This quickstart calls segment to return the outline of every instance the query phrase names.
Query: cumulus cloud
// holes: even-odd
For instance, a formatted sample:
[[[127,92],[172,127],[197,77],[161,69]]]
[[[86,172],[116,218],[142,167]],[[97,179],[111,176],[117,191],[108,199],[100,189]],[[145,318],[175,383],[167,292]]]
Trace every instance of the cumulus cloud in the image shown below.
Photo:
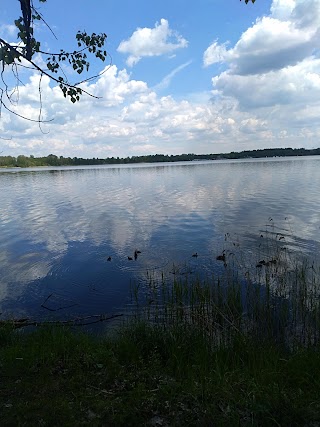
[[[184,152],[215,151],[206,149],[205,144],[225,141],[233,133],[236,140],[237,122],[227,113],[222,113],[219,108],[206,103],[184,100],[177,100],[172,96],[160,96],[144,82],[132,80],[124,70],[119,70],[114,66],[110,73],[106,73],[87,89],[94,93],[100,93],[104,89],[109,92],[105,99],[99,100],[83,97],[80,102],[73,105],[64,98],[58,88],[51,88],[47,79],[43,79],[42,88],[46,95],[42,110],[45,117],[54,117],[54,121],[41,127],[49,134],[42,135],[37,124],[28,122],[11,115],[4,114],[7,120],[3,122],[2,137],[12,137],[11,141],[0,141],[12,155],[25,154],[46,155],[50,152],[65,156],[90,157],[108,157],[162,152],[173,154]],[[30,117],[37,117],[39,106],[33,98],[39,81],[37,76],[33,76],[20,93],[20,101],[16,111]]]
[[[293,10],[294,10],[296,4],[296,0],[273,0],[270,10],[272,16],[276,19],[283,21],[289,20]]]
[[[126,69],[120,70],[114,65],[110,67],[108,65],[96,83],[91,85],[85,86],[89,92],[97,96],[103,97],[103,102],[105,106],[117,105],[123,103],[126,97],[139,93],[145,92],[147,89],[147,84],[142,81],[132,80]]]
[[[296,65],[287,67],[275,72],[256,74],[252,76],[235,75],[227,72],[223,72],[218,76],[213,78],[213,82],[214,88],[220,91],[226,96],[231,96],[236,98],[239,102],[242,109],[251,109],[272,106],[276,104],[283,105],[293,104],[297,107],[309,103],[319,102],[320,98],[320,59],[309,58]]]
[[[273,112],[276,106],[281,106],[281,111],[276,113],[284,119],[283,113],[290,114],[291,119],[295,116],[299,116],[298,111],[304,108],[306,104],[319,106],[320,94],[320,62],[316,55],[316,48],[319,44],[320,38],[319,26],[320,22],[320,0],[274,0],[271,6],[270,15],[259,19],[243,33],[234,47],[227,49],[225,44],[220,44],[216,41],[205,51],[203,61],[206,66],[219,62],[224,62],[228,69],[212,78],[214,99],[230,98],[236,101],[241,111],[254,111],[258,115],[266,114],[274,119]]]
[[[206,67],[215,63],[223,62],[227,60],[230,55],[226,47],[227,43],[220,45],[219,44],[217,40],[215,40],[206,50],[204,53],[203,58],[203,62],[205,67]]]
[[[240,124],[240,131],[242,132],[252,134],[250,133],[255,133],[259,130],[267,131],[266,123],[262,121],[260,121],[255,118],[250,118],[248,119],[242,120]]]
[[[161,19],[160,24],[156,23],[154,28],[137,28],[137,29],[128,40],[122,40],[117,49],[120,53],[129,54],[127,61],[127,65],[131,67],[141,60],[141,58],[145,57],[160,56],[164,54],[171,54],[176,50],[180,48],[184,48],[188,46],[188,41],[177,32],[169,28],[169,22],[165,19]]]
[[[320,34],[318,27],[320,20],[320,4],[319,0],[274,0],[270,15],[257,20],[255,24],[244,32],[233,48],[227,49],[225,44],[220,44],[215,40],[204,53],[203,60],[205,66],[220,62],[228,62],[231,74],[246,75],[258,74],[281,69],[287,66],[296,64],[314,53],[320,41]]]

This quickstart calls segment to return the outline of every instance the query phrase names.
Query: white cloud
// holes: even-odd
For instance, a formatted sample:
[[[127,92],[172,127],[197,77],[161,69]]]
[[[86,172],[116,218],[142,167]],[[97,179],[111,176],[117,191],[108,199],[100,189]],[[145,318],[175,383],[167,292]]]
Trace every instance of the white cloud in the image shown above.
[[[272,3],[271,15],[257,20],[255,24],[244,32],[234,47],[228,50],[225,44],[219,44],[215,40],[204,52],[203,61],[205,66],[220,62],[227,62],[230,67],[230,73],[242,75],[258,74],[281,69],[287,66],[296,64],[314,53],[320,42],[320,32],[318,28],[320,17],[320,0],[306,0],[302,3],[298,1],[277,0]],[[310,18],[310,7],[313,13]]]
[[[141,60],[141,58],[145,57],[160,56],[164,54],[172,54],[176,49],[188,47],[188,41],[182,37],[179,33],[169,28],[169,22],[165,19],[161,19],[160,24],[156,23],[154,28],[137,28],[137,29],[128,40],[121,41],[117,50],[122,53],[129,54],[127,61],[127,65],[131,67]]]
[[[307,31],[297,28],[290,22],[280,21],[269,17],[265,17],[244,33],[234,48],[229,53],[229,61],[231,64],[232,73],[236,74],[245,75],[265,73],[274,70],[278,70],[290,65],[294,65],[313,53],[315,49],[315,44],[319,37],[317,31],[312,28]]]
[[[106,67],[106,72],[104,72],[95,84],[83,86],[91,93],[96,96],[102,97],[104,105],[107,106],[117,105],[123,103],[126,97],[130,96],[137,93],[142,93],[147,91],[147,83],[140,81],[132,80],[126,69],[118,70],[116,66],[112,65],[111,67]]]
[[[204,66],[221,61],[228,68],[212,78],[213,88],[213,101],[216,106],[224,101],[236,106],[233,113],[251,114],[251,118],[245,118],[238,123],[240,132],[248,135],[253,134],[261,139],[264,133],[270,144],[278,138],[288,138],[293,145],[306,133],[302,130],[309,127],[308,139],[300,140],[300,146],[317,145],[316,136],[319,132],[316,123],[316,117],[320,110],[320,60],[317,56],[316,49],[320,42],[320,0],[274,0],[271,6],[270,15],[259,19],[242,34],[238,42],[230,49],[216,41],[204,53]]]
[[[259,108],[264,107],[270,107],[276,105],[295,105],[296,108],[307,103],[314,103],[320,101],[320,59],[309,58],[296,65],[287,67],[277,71],[249,76],[241,75],[235,75],[226,71],[213,78],[214,89],[218,90],[225,96],[230,96],[237,99],[242,110]]]
[[[318,29],[320,22],[320,4],[318,0],[297,0],[294,8],[292,12],[291,18],[295,23],[298,28],[311,28]]]
[[[285,21],[289,19],[295,7],[295,0],[273,0],[270,11],[271,11],[271,15],[276,19],[282,20]]]
[[[251,118],[243,120],[242,120],[240,124],[240,131],[246,133],[252,134],[253,133],[257,133],[257,131],[261,130],[265,131],[267,130],[266,123],[255,118]]]
[[[215,63],[223,62],[227,60],[229,55],[229,52],[228,52],[226,47],[227,43],[220,45],[219,45],[217,40],[215,40],[206,50],[204,53],[203,58],[203,62],[205,67],[206,67]]]

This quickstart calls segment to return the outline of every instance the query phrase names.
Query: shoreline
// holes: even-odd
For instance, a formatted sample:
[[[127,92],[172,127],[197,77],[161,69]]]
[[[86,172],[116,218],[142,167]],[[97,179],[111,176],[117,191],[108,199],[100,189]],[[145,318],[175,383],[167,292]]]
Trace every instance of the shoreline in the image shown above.
[[[43,157],[39,157],[20,155],[16,157],[12,156],[0,156],[0,168],[23,168],[32,167],[73,166],[96,165],[120,165],[124,164],[159,163],[191,162],[206,161],[249,159],[278,158],[303,157],[310,156],[320,156],[320,148],[312,149],[307,149],[301,148],[297,149],[287,148],[276,148],[274,149],[248,150],[240,152],[235,152],[215,154],[194,154],[194,153],[175,155],[167,155],[161,154],[138,156],[133,156],[124,158],[116,157],[101,159],[97,158],[87,159],[75,157],[69,157],[57,156],[52,154]]]

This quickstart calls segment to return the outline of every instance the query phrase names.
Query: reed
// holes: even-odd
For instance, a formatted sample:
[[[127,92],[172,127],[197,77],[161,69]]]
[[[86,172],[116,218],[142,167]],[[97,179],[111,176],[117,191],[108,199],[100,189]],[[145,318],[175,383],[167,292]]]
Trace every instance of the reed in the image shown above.
[[[226,240],[227,244],[223,250],[225,257],[225,268],[220,275],[196,275],[189,273],[187,268],[183,266],[184,275],[177,275],[182,266],[172,266],[173,277],[148,274],[148,280],[143,284],[132,284],[134,315],[137,319],[144,320],[163,328],[174,326],[181,328],[194,327],[198,332],[210,338],[210,342],[215,346],[224,343],[231,343],[235,336],[244,336],[260,341],[272,340],[289,348],[319,344],[320,318],[320,270],[314,260],[310,260],[298,252],[289,249],[290,235],[275,230],[272,223],[272,229],[266,228],[257,259],[251,258],[250,265],[241,254],[241,248],[236,252],[236,244],[227,236]]]

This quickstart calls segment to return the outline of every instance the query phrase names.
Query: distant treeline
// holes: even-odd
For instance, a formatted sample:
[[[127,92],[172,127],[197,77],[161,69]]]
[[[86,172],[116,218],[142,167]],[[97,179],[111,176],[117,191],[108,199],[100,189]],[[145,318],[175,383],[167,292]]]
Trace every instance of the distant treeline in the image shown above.
[[[8,156],[0,156],[0,167],[23,167],[46,166],[66,166],[89,165],[118,164],[143,163],[164,162],[190,161],[199,160],[243,159],[248,158],[280,157],[295,156],[320,155],[320,148],[310,150],[302,148],[297,149],[287,148],[277,148],[273,149],[249,150],[239,152],[235,152],[220,154],[192,154],[170,155],[159,154],[127,157],[126,158],[114,157],[102,159],[97,158],[87,159],[75,157],[68,157],[58,156],[51,154],[44,157],[39,157],[19,155],[18,157]]]

